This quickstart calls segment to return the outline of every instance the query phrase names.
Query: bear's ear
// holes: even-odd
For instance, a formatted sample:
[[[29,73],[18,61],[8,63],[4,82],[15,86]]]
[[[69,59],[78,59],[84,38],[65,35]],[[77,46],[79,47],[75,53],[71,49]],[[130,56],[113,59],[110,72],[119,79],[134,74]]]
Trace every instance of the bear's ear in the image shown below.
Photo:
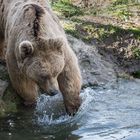
[[[34,50],[34,48],[31,42],[29,41],[24,41],[20,43],[19,48],[19,53],[21,58],[23,59],[32,54]]]
[[[48,43],[50,47],[51,48],[57,51],[58,52],[62,53],[62,47],[64,44],[63,38],[53,38],[55,39],[50,39],[49,38]]]

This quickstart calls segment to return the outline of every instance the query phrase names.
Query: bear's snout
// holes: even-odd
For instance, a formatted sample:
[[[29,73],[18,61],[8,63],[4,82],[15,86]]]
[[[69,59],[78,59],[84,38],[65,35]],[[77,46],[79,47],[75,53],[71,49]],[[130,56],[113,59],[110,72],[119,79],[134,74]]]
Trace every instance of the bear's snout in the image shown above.
[[[59,93],[61,93],[57,90],[50,90],[52,91],[48,92],[48,95],[53,96]]]
[[[60,91],[58,90],[53,90],[47,91],[40,88],[41,93],[51,96],[54,96],[60,93]]]

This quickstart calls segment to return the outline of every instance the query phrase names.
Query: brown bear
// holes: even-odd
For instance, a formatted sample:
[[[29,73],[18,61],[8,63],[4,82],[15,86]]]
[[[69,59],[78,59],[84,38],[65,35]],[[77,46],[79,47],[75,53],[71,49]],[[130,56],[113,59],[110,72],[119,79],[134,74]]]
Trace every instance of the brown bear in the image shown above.
[[[79,95],[81,87],[81,75],[76,56],[68,44],[64,31],[60,24],[58,19],[53,13],[51,9],[47,0],[0,0],[0,49],[2,55],[6,45],[6,52],[5,56],[9,74],[11,81],[13,86],[17,92],[24,100],[28,104],[36,102],[37,96],[38,98],[39,89],[45,90],[45,93],[52,96],[60,92],[62,93],[66,110],[72,116],[78,109],[80,105],[80,100]]]

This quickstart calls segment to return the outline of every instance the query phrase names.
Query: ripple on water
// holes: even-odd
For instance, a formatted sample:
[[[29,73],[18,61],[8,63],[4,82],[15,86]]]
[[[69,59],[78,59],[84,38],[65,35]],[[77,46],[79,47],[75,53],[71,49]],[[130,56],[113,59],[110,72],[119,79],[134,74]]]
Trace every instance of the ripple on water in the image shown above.
[[[130,140],[137,140],[138,135],[140,131],[140,81],[127,81],[123,80],[119,81],[115,88],[105,88],[107,89],[102,88],[98,89],[86,88],[82,91],[80,95],[82,99],[82,104],[77,114],[73,117],[66,115],[65,109],[63,104],[63,100],[62,96],[58,95],[54,96],[55,97],[50,97],[43,95],[38,98],[38,100],[35,114],[37,119],[37,123],[40,125],[49,126],[53,126],[62,125],[67,127],[62,128],[65,129],[72,128],[71,133],[74,135],[80,136],[79,140],[94,140],[92,139],[101,140],[117,140],[121,139]],[[73,129],[72,127],[73,125],[77,126]]]

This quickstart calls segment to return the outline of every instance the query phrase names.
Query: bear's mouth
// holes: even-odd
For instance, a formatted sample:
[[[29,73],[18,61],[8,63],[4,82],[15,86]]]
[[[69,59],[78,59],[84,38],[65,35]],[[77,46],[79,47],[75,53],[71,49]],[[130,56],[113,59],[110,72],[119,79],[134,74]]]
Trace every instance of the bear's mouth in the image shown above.
[[[51,90],[47,91],[41,88],[39,88],[40,93],[43,94],[51,96],[54,96],[60,93],[60,91],[56,90]]]

